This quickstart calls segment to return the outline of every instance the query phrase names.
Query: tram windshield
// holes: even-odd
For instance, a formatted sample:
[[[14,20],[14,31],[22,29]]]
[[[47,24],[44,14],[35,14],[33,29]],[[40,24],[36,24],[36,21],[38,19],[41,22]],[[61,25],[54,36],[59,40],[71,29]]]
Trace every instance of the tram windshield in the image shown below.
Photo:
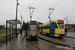
[[[64,24],[62,23],[58,23],[59,28],[63,29],[64,28]]]
[[[38,25],[29,25],[30,30],[35,30],[33,31],[38,30]]]

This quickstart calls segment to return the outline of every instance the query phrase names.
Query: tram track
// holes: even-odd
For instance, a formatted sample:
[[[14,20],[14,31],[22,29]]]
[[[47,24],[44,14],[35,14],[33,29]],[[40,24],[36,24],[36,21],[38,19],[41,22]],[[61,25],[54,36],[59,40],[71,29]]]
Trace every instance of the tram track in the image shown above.
[[[75,39],[75,37],[65,36],[67,38],[71,38]]]
[[[37,50],[42,50],[37,46],[32,42],[32,41],[28,39],[29,43],[34,46]]]
[[[37,40],[31,40],[31,44],[32,43],[40,49],[37,50],[41,49],[39,50],[51,50],[49,49],[54,50],[56,49],[56,47],[52,45],[52,42],[51,44],[49,43],[38,38]]]
[[[71,48],[72,47],[74,50],[75,48],[75,47],[73,47],[68,45],[55,42],[45,39],[41,37],[39,37],[39,39],[52,43],[58,45],[67,47]]]
[[[44,41],[40,39],[39,40],[39,41],[51,47],[55,47],[56,46],[52,46],[55,44],[52,45],[51,43],[51,45],[47,43],[46,42],[48,41]]]
[[[74,37],[65,36],[65,38],[64,37],[51,37],[52,36],[42,35],[44,37],[48,38],[48,39],[51,39],[57,42],[57,41],[60,41],[60,42],[68,42],[68,41],[73,42],[74,44],[75,40]],[[41,36],[38,36],[41,37]],[[41,34],[40,34],[41,35]],[[74,46],[75,46],[75,45]]]

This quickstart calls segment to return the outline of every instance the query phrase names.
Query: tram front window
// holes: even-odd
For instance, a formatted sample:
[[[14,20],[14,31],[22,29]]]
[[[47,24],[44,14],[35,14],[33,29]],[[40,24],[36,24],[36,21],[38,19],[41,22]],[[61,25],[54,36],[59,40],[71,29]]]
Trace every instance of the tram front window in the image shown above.
[[[31,30],[35,30],[33,31],[38,30],[38,26],[36,25],[29,25],[30,29]]]
[[[59,28],[63,29],[64,28],[64,24],[62,23],[58,23],[59,27]]]

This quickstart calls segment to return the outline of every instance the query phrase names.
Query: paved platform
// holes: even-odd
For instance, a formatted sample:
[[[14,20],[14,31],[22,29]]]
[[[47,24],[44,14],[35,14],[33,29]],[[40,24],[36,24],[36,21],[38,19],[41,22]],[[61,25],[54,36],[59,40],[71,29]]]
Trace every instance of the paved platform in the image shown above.
[[[13,38],[15,39],[10,42],[10,40],[7,44],[6,46],[6,43],[0,43],[1,44],[3,45],[1,47],[0,45],[0,50],[38,50],[36,48],[27,41],[26,40],[24,36],[26,34],[22,33],[22,37],[20,33],[17,38]],[[75,37],[75,32],[67,32],[67,36],[74,37]],[[39,42],[38,40],[37,43],[37,47],[39,43]],[[44,46],[46,47],[45,43]],[[52,38],[52,40],[53,40],[53,39]],[[36,43],[35,42],[35,44],[36,44]],[[42,47],[42,49],[43,49],[43,48]],[[45,50],[45,49],[44,48],[44,50]]]
[[[65,36],[74,37],[75,37],[75,32],[67,32],[67,35]]]
[[[22,37],[20,33],[17,38],[13,38],[15,39],[10,42],[11,41],[8,41],[7,46],[5,42],[1,47],[0,45],[0,50],[25,50],[26,45],[25,47],[26,44],[25,43],[25,39],[23,40],[24,35],[23,33]]]

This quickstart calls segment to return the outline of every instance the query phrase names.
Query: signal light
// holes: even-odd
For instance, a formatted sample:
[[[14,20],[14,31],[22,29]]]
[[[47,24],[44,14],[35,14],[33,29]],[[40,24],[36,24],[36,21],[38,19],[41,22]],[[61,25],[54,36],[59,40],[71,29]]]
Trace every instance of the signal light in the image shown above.
[[[63,20],[59,20],[59,22],[65,22]]]

